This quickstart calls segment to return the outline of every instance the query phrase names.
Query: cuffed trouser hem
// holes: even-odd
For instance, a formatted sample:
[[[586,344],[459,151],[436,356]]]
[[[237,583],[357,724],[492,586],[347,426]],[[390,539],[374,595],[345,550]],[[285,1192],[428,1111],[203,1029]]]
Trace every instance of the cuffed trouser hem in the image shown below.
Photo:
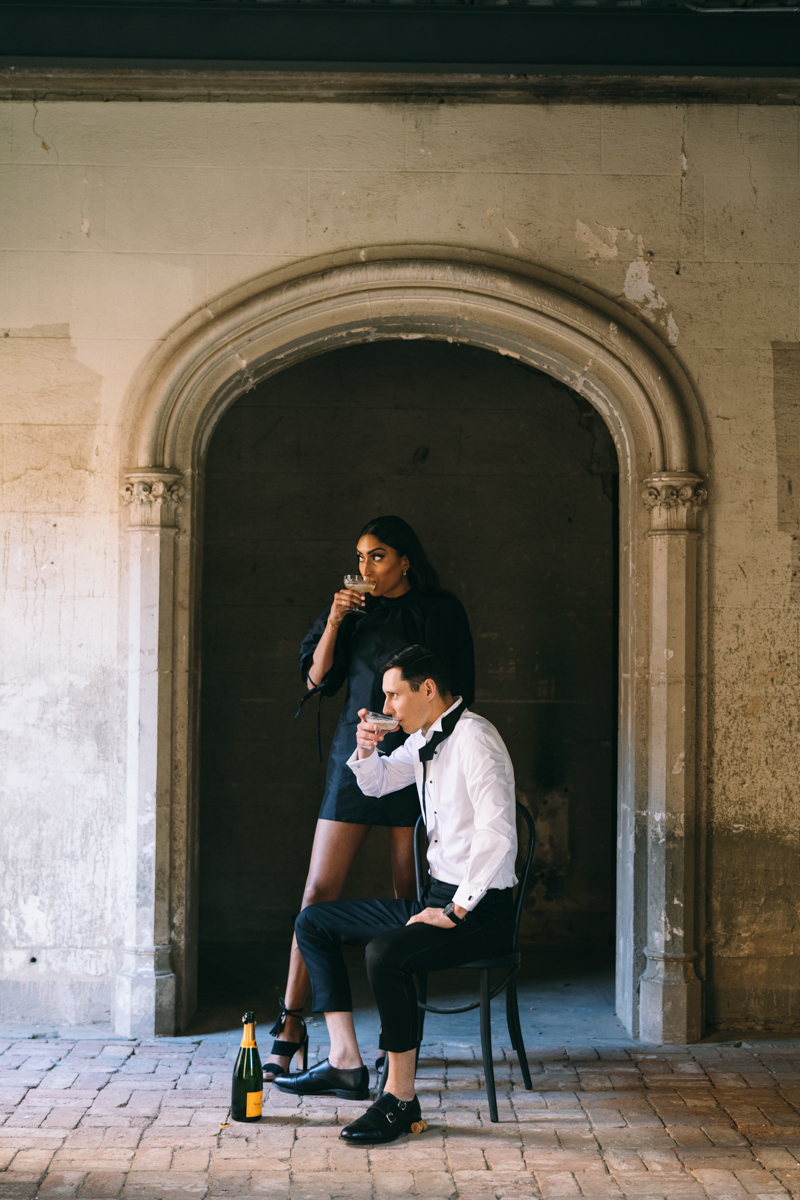
[[[416,924],[390,931],[373,939],[366,947],[365,962],[367,974],[381,1017],[380,1050],[401,1053],[416,1048],[418,1041],[419,1014],[417,990],[413,972],[405,969],[409,958],[409,941],[420,941],[413,933],[433,927]]]
[[[306,907],[295,920],[295,931],[298,945],[309,973],[312,985],[312,1012],[353,1012],[353,1006],[348,974],[341,950],[342,942],[336,937],[337,929],[336,923],[326,919],[326,909],[333,908],[333,904],[323,903]]]
[[[400,1044],[393,1042],[388,1045],[388,1040],[381,1031],[378,1045],[380,1050],[389,1053],[404,1053],[416,1049],[418,1041],[418,1036],[416,1033],[412,1045]]]

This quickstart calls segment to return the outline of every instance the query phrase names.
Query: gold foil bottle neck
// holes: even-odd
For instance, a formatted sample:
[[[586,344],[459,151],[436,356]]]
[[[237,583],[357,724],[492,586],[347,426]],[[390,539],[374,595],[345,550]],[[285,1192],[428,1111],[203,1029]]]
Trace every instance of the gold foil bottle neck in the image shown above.
[[[255,1031],[255,1027],[256,1023],[254,1013],[250,1012],[246,1012],[242,1019],[244,1027],[242,1040],[240,1044],[242,1048],[256,1048]]]

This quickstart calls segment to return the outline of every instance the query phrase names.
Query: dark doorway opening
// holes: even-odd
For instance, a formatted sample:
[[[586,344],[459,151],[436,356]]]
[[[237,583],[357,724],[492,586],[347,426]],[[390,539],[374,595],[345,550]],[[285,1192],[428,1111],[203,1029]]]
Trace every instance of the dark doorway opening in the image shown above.
[[[212,440],[207,462],[203,583],[200,840],[199,1007],[193,1029],[232,1028],[245,1001],[270,1019],[284,976],[293,920],[299,907],[326,769],[317,756],[315,715],[310,705],[294,720],[302,690],[296,661],[299,642],[353,565],[358,530],[371,517],[393,511],[413,524],[447,587],[461,598],[470,617],[476,648],[477,697],[474,707],[498,727],[512,754],[520,796],[537,822],[536,875],[523,932],[525,940],[552,947],[589,946],[613,964],[615,897],[617,680],[617,461],[612,439],[599,414],[571,390],[513,359],[467,346],[422,340],[366,343],[313,358],[272,377],[238,400],[223,418]],[[347,896],[389,894],[386,831],[374,829],[352,871]],[[342,697],[322,703],[322,743],[325,756]]]

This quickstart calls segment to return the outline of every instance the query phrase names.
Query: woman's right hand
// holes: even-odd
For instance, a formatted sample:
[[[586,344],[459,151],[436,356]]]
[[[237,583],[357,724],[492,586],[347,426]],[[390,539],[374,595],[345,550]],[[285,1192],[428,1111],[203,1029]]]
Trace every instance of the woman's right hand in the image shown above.
[[[357,611],[365,606],[365,597],[361,594],[344,587],[335,594],[328,619],[331,625],[338,629],[348,612]]]

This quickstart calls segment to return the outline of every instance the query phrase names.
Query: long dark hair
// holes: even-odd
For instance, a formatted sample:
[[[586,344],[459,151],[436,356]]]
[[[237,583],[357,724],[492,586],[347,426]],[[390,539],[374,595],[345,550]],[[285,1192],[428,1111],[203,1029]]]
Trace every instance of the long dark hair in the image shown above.
[[[408,578],[411,585],[424,594],[433,594],[442,593],[438,573],[430,562],[416,534],[409,524],[401,518],[391,515],[384,515],[369,521],[361,531],[359,538],[368,535],[372,535],[395,550],[400,557],[406,556],[409,560]]]

